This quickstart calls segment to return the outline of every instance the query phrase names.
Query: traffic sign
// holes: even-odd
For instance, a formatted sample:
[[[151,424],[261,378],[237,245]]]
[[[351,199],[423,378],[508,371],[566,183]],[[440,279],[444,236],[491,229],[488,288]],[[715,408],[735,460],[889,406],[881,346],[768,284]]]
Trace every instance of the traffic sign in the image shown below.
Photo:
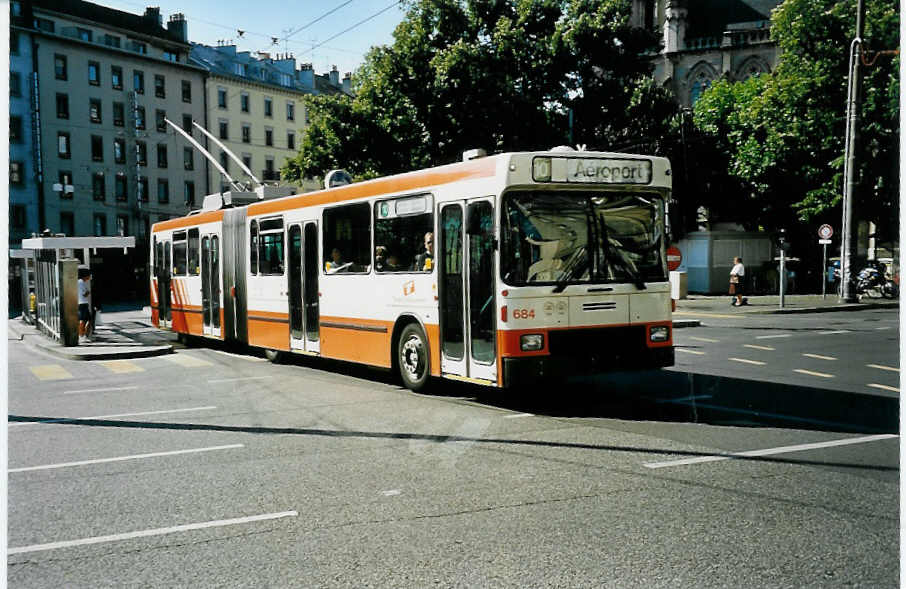
[[[820,239],[825,240],[830,239],[834,233],[832,227],[828,224],[824,224],[819,227],[818,231],[818,235]]]
[[[667,260],[667,266],[669,271],[673,271],[677,269],[681,264],[682,260],[682,256],[681,252],[678,248],[674,246],[668,247],[666,252]]]
[[[818,243],[824,245],[830,245],[832,242],[832,240],[828,239],[819,239]]]

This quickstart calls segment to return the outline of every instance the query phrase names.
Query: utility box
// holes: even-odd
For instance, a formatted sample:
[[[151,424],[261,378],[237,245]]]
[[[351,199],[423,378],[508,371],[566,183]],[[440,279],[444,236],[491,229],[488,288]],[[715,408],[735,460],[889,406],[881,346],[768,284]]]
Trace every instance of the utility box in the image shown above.
[[[671,298],[677,300],[686,299],[688,295],[688,274],[684,271],[671,271],[669,274],[669,278],[671,286]]]

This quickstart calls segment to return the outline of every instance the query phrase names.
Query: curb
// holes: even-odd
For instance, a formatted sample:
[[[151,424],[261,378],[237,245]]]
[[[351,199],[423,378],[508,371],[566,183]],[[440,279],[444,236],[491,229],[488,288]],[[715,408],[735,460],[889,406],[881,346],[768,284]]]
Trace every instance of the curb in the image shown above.
[[[79,361],[126,359],[153,357],[173,353],[173,345],[159,346],[148,346],[133,350],[113,351],[89,351],[79,352],[75,351],[69,352],[70,348],[49,344],[36,343],[35,346],[44,351],[64,359]]]

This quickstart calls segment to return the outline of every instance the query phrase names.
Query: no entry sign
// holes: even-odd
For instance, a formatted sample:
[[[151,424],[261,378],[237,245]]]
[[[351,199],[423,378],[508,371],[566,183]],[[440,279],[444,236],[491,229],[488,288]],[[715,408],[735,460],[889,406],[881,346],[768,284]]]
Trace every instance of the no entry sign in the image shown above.
[[[677,269],[681,264],[682,260],[682,253],[678,248],[674,246],[668,247],[666,252],[667,260],[667,266],[669,271],[673,271]]]

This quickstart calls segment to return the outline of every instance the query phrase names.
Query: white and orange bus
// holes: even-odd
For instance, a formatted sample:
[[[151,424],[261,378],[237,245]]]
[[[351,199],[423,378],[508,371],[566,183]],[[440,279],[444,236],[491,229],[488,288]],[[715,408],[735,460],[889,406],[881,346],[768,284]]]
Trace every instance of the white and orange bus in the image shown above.
[[[665,158],[556,148],[550,151],[495,154],[448,165],[313,192],[242,203],[242,194],[207,196],[202,211],[154,224],[151,237],[151,318],[156,326],[191,336],[237,342],[265,349],[272,361],[285,354],[306,354],[397,370],[408,389],[421,390],[432,376],[505,387],[547,376],[662,367],[673,365],[671,298],[665,258],[666,208],[672,186],[670,164]]]

